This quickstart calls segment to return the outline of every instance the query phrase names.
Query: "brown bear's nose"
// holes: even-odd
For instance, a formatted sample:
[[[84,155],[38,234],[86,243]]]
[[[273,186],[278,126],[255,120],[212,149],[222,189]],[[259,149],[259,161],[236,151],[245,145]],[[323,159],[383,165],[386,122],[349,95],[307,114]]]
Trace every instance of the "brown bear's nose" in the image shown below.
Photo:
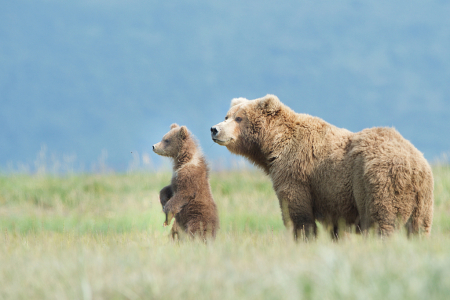
[[[218,132],[217,128],[214,126],[212,128],[211,126],[211,131],[212,135],[216,135]]]

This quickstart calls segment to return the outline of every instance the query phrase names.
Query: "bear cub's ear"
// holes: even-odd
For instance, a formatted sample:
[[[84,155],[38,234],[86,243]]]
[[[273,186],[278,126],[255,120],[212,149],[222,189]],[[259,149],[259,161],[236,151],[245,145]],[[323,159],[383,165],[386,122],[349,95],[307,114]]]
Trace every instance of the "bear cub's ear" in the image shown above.
[[[171,123],[170,129],[178,128],[180,126],[178,124],[174,123],[172,125]]]
[[[232,107],[246,102],[249,101],[248,99],[241,97],[237,98],[235,98],[231,100],[231,103],[230,108]]]
[[[188,135],[188,131],[186,126],[182,126],[179,131],[179,136],[182,140],[186,139]]]
[[[268,113],[274,113],[280,110],[281,107],[281,103],[279,99],[275,95],[271,95],[269,94],[264,97],[259,99],[258,102],[258,107],[264,111]]]

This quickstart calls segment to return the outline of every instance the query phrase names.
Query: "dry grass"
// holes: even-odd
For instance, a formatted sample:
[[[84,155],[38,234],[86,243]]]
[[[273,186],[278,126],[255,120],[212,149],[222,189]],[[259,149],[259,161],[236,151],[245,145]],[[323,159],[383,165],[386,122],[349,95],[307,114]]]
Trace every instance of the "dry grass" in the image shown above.
[[[277,201],[268,179],[258,172],[212,173],[211,182],[214,196],[220,211],[221,229],[215,242],[206,244],[194,241],[178,244],[168,240],[169,229],[162,227],[163,217],[156,192],[171,179],[168,173],[116,175],[80,175],[65,177],[12,176],[0,178],[0,299],[282,299],[447,299],[450,291],[450,170],[447,166],[435,166],[435,216],[432,235],[429,239],[419,237],[407,240],[403,231],[384,241],[373,235],[367,237],[345,233],[338,243],[333,243],[323,229],[316,241],[294,244],[291,236],[283,227]]]

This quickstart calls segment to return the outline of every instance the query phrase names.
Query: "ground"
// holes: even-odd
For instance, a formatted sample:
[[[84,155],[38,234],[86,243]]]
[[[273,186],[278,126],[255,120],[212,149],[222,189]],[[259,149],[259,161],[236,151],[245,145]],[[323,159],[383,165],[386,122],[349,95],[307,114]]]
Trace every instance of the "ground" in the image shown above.
[[[93,175],[77,175],[60,177],[44,176],[0,176],[0,283],[0,299],[170,299],[182,297],[188,299],[383,299],[447,299],[450,290],[450,167],[435,165],[435,215],[431,238],[417,237],[410,240],[401,232],[386,240],[381,240],[373,233],[367,238],[353,234],[344,234],[339,242],[333,242],[327,233],[319,229],[319,237],[315,242],[295,243],[282,223],[278,202],[267,177],[258,171],[211,173],[211,186],[220,214],[221,228],[214,243],[189,242],[177,244],[168,239],[170,229],[161,227],[162,214],[158,198],[159,189],[170,179],[171,172]]]

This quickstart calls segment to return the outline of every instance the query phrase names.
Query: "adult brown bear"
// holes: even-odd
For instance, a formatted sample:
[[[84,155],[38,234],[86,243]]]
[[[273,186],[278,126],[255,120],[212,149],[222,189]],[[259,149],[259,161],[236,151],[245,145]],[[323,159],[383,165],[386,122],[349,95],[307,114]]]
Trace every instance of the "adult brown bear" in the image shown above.
[[[269,175],[280,203],[284,225],[293,228],[295,239],[301,234],[316,234],[316,220],[333,228],[332,233],[336,236],[340,220],[357,225],[358,230],[365,231],[376,224],[381,235],[389,235],[399,226],[406,225],[408,234],[422,231],[426,236],[430,234],[433,212],[433,178],[431,168],[422,154],[393,128],[371,128],[355,133],[334,126],[317,117],[296,113],[282,103],[273,95],[267,95],[261,99],[249,100],[242,98],[233,99],[225,120],[211,128],[212,139],[218,144],[226,146],[229,151],[247,158]]]

